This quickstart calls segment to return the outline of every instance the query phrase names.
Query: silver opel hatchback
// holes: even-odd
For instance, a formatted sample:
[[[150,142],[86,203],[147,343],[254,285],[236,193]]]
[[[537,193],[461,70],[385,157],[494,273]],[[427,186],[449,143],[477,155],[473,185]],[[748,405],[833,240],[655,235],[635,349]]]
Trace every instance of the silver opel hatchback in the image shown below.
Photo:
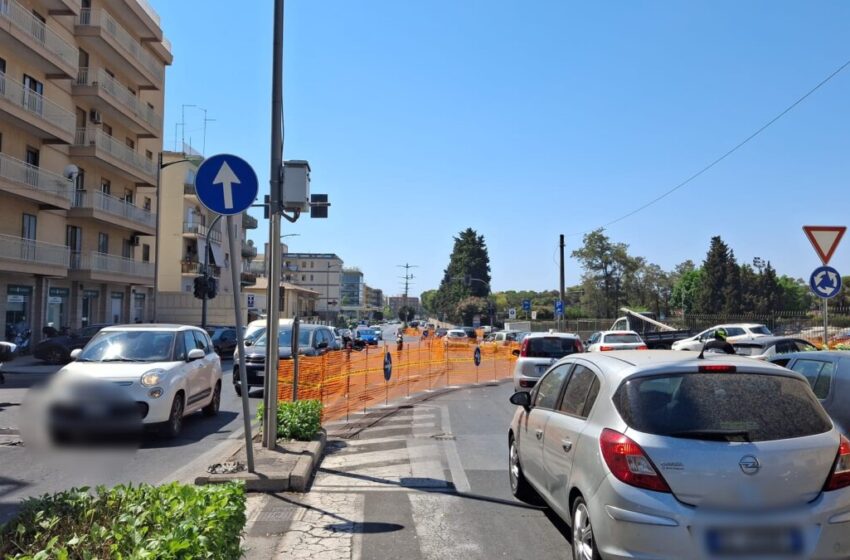
[[[701,359],[670,351],[625,351],[600,354],[577,354],[562,359],[547,371],[531,392],[516,392],[510,402],[519,405],[509,431],[509,476],[512,491],[517,498],[534,502],[539,496],[572,527],[574,559],[818,558],[829,559],[850,558],[850,442],[838,433],[803,376],[783,368],[741,357],[714,355]]]

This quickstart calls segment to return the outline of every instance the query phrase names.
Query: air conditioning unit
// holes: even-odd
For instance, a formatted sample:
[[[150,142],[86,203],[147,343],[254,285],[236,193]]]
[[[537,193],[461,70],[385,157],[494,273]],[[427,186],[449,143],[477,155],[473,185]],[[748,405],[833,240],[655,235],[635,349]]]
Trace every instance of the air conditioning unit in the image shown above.
[[[90,121],[95,124],[101,124],[102,122],[101,114],[97,111],[95,110],[91,110],[90,113]]]
[[[140,246],[141,240],[139,235],[135,235],[131,237],[131,245],[135,247],[136,247]]]

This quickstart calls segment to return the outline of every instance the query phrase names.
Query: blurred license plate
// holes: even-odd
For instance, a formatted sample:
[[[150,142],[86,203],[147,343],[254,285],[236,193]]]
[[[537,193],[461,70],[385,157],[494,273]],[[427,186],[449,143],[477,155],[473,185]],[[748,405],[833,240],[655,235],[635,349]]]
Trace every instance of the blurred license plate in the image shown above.
[[[738,528],[712,529],[707,532],[707,546],[710,554],[721,557],[762,556],[775,556],[792,557],[799,556],[803,550],[803,538],[802,533],[799,529],[787,528]]]
[[[541,375],[547,371],[548,365],[538,365],[536,366],[537,374]]]

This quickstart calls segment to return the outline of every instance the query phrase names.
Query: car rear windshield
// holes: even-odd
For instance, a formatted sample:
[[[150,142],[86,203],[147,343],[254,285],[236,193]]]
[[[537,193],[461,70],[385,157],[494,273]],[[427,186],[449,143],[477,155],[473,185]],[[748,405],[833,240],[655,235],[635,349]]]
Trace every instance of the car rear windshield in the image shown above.
[[[743,373],[686,373],[632,379],[623,384],[614,395],[614,403],[626,423],[635,430],[655,435],[717,441],[772,441],[808,436],[828,432],[833,425],[805,381],[784,376]]]
[[[755,356],[763,354],[765,350],[763,347],[755,345],[733,345],[736,354],[744,356]]]
[[[575,339],[563,337],[536,337],[527,339],[528,349],[527,347],[526,357],[537,358],[559,358],[576,352],[576,343]]]
[[[765,326],[763,325],[762,325],[750,328],[751,332],[754,334],[764,335],[769,336],[772,334],[770,330]]]
[[[627,344],[642,343],[642,339],[638,335],[634,334],[609,334],[604,337],[604,343]]]

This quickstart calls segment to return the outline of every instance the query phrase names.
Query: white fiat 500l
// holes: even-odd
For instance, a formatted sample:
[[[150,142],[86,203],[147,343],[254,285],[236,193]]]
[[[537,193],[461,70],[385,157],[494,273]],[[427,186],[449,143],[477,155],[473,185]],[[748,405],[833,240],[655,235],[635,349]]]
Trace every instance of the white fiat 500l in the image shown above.
[[[850,557],[850,442],[835,429],[804,377],[786,369],[735,356],[692,358],[673,351],[623,351],[568,356],[548,370],[531,392],[515,392],[510,402],[519,405],[509,431],[509,478],[513,495],[526,501],[541,497],[572,527],[574,559],[620,559],[787,558],[834,559]]]
[[[207,333],[202,329],[190,326],[157,324],[153,325],[126,325],[103,328],[82,350],[75,350],[72,354],[73,361],[58,372],[57,378],[65,382],[108,383],[110,388],[119,387],[124,397],[135,403],[144,425],[161,425],[165,434],[173,438],[181,431],[184,416],[201,410],[208,415],[215,415],[219,410],[222,378],[221,364]]]

